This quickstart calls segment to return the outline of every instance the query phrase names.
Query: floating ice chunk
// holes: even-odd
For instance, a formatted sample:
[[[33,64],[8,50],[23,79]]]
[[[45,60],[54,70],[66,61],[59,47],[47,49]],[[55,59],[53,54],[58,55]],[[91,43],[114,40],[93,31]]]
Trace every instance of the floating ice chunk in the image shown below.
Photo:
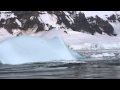
[[[98,58],[100,58],[104,56],[101,54],[96,54],[98,55],[93,54],[92,56],[91,54],[91,57]]]
[[[103,56],[111,56],[107,53],[103,53]]]
[[[115,54],[113,53],[108,54],[111,56],[115,56]]]
[[[0,59],[3,64],[20,64],[36,62],[43,62],[55,60],[57,61],[58,59],[58,61],[63,60],[78,60],[82,58],[83,57],[78,54],[68,49],[64,42],[63,42],[61,38],[57,37],[55,37],[51,39],[46,39],[42,37],[33,36],[29,36],[23,35],[24,36],[14,37],[0,42]]]
[[[96,44],[92,43],[86,43],[78,45],[70,45],[69,47],[73,49],[74,50],[104,50],[108,49],[106,50],[110,49],[108,50],[113,49],[113,50],[116,49],[120,49],[120,43],[118,42],[116,43],[108,43],[110,44],[104,43],[100,43]]]
[[[92,58],[96,58],[109,57],[114,57],[116,55],[113,53],[103,53],[101,54],[95,54],[91,55]]]

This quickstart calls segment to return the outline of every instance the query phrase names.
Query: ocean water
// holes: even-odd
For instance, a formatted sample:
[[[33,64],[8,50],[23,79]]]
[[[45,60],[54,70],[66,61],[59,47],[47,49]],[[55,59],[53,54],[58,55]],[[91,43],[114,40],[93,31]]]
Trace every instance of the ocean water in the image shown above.
[[[120,60],[118,59],[116,60],[104,60],[92,61],[88,61],[85,63],[63,63],[57,62],[51,63],[53,62],[45,63],[33,63],[29,64],[13,65],[0,65],[0,79],[120,79]]]

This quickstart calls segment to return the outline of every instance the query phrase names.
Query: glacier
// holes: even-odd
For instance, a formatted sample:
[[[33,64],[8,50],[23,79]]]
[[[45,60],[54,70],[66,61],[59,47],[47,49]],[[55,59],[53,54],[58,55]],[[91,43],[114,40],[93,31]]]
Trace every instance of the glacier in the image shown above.
[[[79,45],[71,45],[68,47],[74,50],[120,50],[120,43],[118,42],[115,42],[111,43],[86,43]]]
[[[81,55],[80,55],[77,53],[69,49],[62,39],[60,37],[56,36],[54,38],[50,39],[46,39],[42,37],[33,36],[21,35],[23,36],[14,37],[1,41],[0,42],[0,61],[4,64],[12,64],[12,65],[28,63],[41,62],[53,61],[57,61],[66,60],[66,61],[71,60],[79,60],[85,58]]]

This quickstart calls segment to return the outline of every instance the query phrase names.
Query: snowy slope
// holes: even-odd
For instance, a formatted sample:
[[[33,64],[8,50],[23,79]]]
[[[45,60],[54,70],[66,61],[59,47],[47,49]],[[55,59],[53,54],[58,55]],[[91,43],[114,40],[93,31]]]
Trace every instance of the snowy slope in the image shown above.
[[[6,29],[2,28],[0,28],[0,41],[10,38],[14,37],[12,34],[8,33],[8,31]]]
[[[71,45],[73,41],[74,43],[72,44],[76,44],[91,43],[109,43],[109,44],[113,42],[119,42],[120,41],[120,37],[119,36],[113,37],[106,35],[99,35],[101,34],[92,35],[84,33],[74,31],[70,30],[58,29],[54,28],[56,29],[53,29],[43,34],[42,36],[48,38],[53,38],[55,36],[59,36],[65,40],[65,41],[69,43],[70,40],[71,43]]]

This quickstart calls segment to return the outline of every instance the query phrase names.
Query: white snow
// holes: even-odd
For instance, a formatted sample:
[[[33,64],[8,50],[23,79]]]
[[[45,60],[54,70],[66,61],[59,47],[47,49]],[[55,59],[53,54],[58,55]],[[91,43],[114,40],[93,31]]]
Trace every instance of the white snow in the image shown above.
[[[76,11],[76,14],[78,14],[82,11]]]
[[[71,16],[65,16],[66,18],[70,23],[70,24],[74,23],[73,19],[71,18],[69,17]]]
[[[21,30],[19,29],[12,29],[13,35],[13,36],[17,36],[20,32],[21,34]]]
[[[68,12],[64,11],[62,12],[64,12],[66,16],[65,15],[66,19],[70,22],[70,24],[74,23],[73,17],[72,19],[70,15]]]
[[[0,18],[0,20],[3,19],[13,18],[16,17],[13,13],[6,13],[11,11],[1,11]]]
[[[33,20],[34,18],[34,16],[32,16],[31,15],[30,20]]]
[[[109,22],[113,27],[116,33],[120,36],[120,22],[117,21],[116,23],[110,22]]]
[[[42,24],[43,22],[40,16],[39,15],[38,19]]]
[[[8,31],[6,29],[2,28],[0,28],[0,41],[10,38],[14,37],[12,34],[8,33]]]
[[[120,14],[120,11],[80,11],[84,13],[86,17],[91,17],[91,16],[95,17],[97,15],[102,18],[102,19],[107,20],[106,16],[107,17],[106,15],[111,16],[109,15],[116,14]]]
[[[44,30],[49,30],[49,25],[48,27],[45,23],[44,28]]]
[[[63,11],[65,14],[69,16],[71,14],[67,13],[69,12]]]
[[[53,25],[51,26],[58,28],[56,27],[61,27],[55,23],[57,23],[57,16],[55,15],[51,15],[47,13],[44,14],[40,14],[39,16],[39,20],[43,22],[45,24],[46,24]]]
[[[17,19],[15,20],[20,27],[22,26],[21,22]]]
[[[55,37],[53,36],[58,36],[62,38],[64,41],[69,47],[70,48],[74,50],[96,50],[111,49],[120,49],[120,36],[118,35],[119,36],[115,36],[101,35],[96,33],[95,35],[92,35],[80,32],[70,30],[60,29],[55,29],[57,28],[53,29],[43,34],[42,36],[49,39]],[[63,32],[66,31],[67,31],[67,33]]]
[[[45,32],[47,33],[43,35],[46,36],[44,37],[51,38],[55,36],[59,36],[69,45],[78,45],[88,43],[92,43],[96,44],[101,43],[107,43],[105,44],[109,43],[108,44],[115,42],[113,43],[116,43],[120,41],[120,37],[118,36],[114,36],[102,35],[97,33],[94,35],[89,34],[75,31],[69,30],[65,29],[67,30],[63,29],[53,29],[51,30],[47,32]],[[66,33],[63,31],[67,31],[67,33]]]

